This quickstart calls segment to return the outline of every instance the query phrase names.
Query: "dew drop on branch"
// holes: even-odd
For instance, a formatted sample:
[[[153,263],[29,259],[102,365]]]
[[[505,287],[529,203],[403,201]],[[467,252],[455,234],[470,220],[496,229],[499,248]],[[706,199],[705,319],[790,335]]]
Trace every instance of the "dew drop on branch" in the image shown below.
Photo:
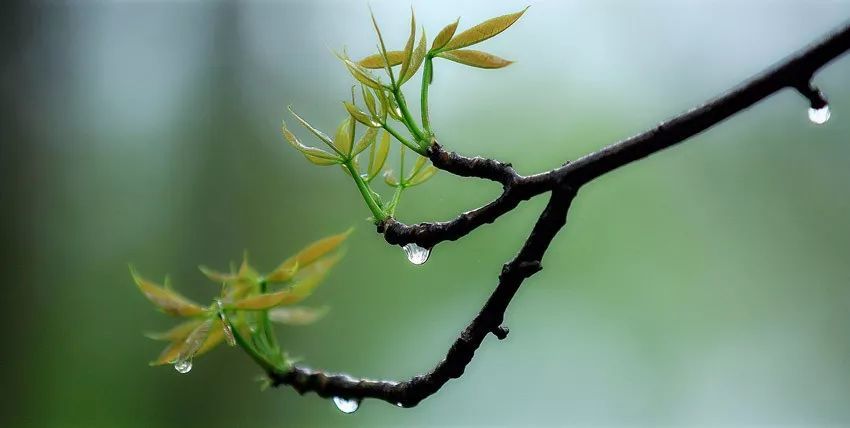
[[[830,119],[831,113],[828,105],[824,105],[823,107],[817,109],[813,108],[808,108],[808,116],[810,121],[816,124],[824,124]]]
[[[403,250],[407,257],[410,262],[416,265],[421,265],[425,263],[428,259],[430,255],[431,249],[424,248],[414,243],[410,243],[403,246]]]
[[[184,360],[179,360],[174,363],[174,367],[177,372],[183,374],[185,374],[189,372],[192,368],[192,360],[190,359],[186,359]]]
[[[348,414],[355,412],[359,407],[360,403],[360,399],[349,399],[338,397],[333,397],[333,401],[337,408],[342,412]]]

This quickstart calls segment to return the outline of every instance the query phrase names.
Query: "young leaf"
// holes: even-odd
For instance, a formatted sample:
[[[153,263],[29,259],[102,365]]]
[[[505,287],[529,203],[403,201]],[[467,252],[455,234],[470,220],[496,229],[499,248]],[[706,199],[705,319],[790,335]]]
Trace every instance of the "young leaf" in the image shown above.
[[[448,51],[463,48],[481,42],[497,35],[508,28],[520,18],[524,14],[528,7],[519,12],[505,15],[490,19],[467,30],[453,37],[440,51]]]
[[[371,91],[365,88],[365,86],[361,85],[361,94],[366,105],[372,117],[378,117],[378,112],[375,98]]]
[[[374,143],[377,135],[378,129],[376,128],[369,128],[361,137],[356,145],[352,154],[354,157],[362,152],[368,147]]]
[[[171,315],[186,317],[200,315],[205,313],[205,309],[176,292],[147,280],[141,277],[133,267],[129,267],[134,281],[145,296],[153,303],[165,312]]]
[[[292,292],[289,290],[284,290],[276,292],[252,295],[239,300],[225,306],[227,309],[244,310],[265,310],[280,305],[287,299],[292,298]]]
[[[279,266],[265,277],[265,280],[270,283],[276,283],[285,282],[293,278],[298,271],[299,267],[297,259],[296,258],[293,262],[289,263],[284,263]]]
[[[366,69],[383,69],[387,66],[384,60],[383,54],[379,52],[368,56],[358,61],[357,64]],[[401,64],[403,62],[405,53],[404,51],[390,51],[386,52],[390,67]]]
[[[184,361],[195,357],[198,352],[202,347],[209,337],[213,324],[219,321],[216,319],[207,319],[199,325],[188,335],[183,343],[183,346],[176,359],[178,361]]]
[[[177,341],[182,341],[203,321],[199,319],[195,319],[181,323],[164,332],[154,333],[145,333],[145,336],[154,340]]]
[[[349,114],[356,120],[361,123],[371,128],[378,128],[382,125],[364,112],[358,109],[355,105],[350,102],[343,102],[344,105]]]
[[[290,294],[283,300],[281,304],[292,304],[297,303],[309,296],[325,277],[329,271],[341,258],[341,253],[326,257],[318,261],[308,269],[302,272],[302,276],[298,278],[289,290]]]
[[[325,134],[312,126],[305,120],[297,114],[294,111],[290,105],[288,109],[293,116],[306,128],[318,138],[330,147],[334,147],[330,138],[330,137]]]
[[[400,183],[399,182],[394,176],[392,170],[387,170],[383,173],[383,177],[386,184],[391,187],[398,187]]]
[[[409,186],[415,186],[423,183],[429,179],[437,172],[437,167],[431,165],[426,168],[414,176],[407,184]]]
[[[489,69],[503,68],[513,63],[513,62],[488,53],[476,50],[455,50],[438,53],[437,56],[466,65],[480,68]]]
[[[375,89],[379,89],[383,88],[383,84],[374,76],[364,68],[345,57],[339,54],[339,59],[343,62],[350,73],[356,80],[367,86]]]
[[[400,86],[405,80],[404,76],[406,76],[411,63],[414,47],[416,32],[415,15],[411,9],[411,23],[410,34],[407,42],[405,46],[403,60],[400,72]]]
[[[351,118],[347,118],[342,121],[338,127],[333,140],[335,146],[338,151],[346,155],[349,155],[352,149],[350,132]]]
[[[432,52],[436,51],[444,47],[451,39],[455,33],[456,30],[459,23],[459,17],[455,22],[450,24],[445,27],[438,33],[433,42],[431,49]]]
[[[424,166],[428,160],[428,158],[424,156],[419,156],[412,169],[405,181],[408,182],[414,178],[420,171]]]
[[[370,160],[367,173],[367,181],[371,181],[379,174],[385,163],[388,156],[390,145],[390,134],[386,131],[383,132],[380,143],[375,145],[376,147],[373,152],[370,152]]]
[[[306,325],[314,323],[328,312],[329,308],[325,307],[316,309],[305,307],[281,307],[273,309],[268,312],[269,319],[274,322],[291,325]]]
[[[251,283],[255,283],[259,279],[259,274],[249,263],[248,258],[248,254],[247,250],[243,252],[243,260],[238,270],[237,274],[239,281]]]
[[[282,126],[282,131],[285,138],[294,148],[300,152],[312,163],[320,165],[330,165],[340,163],[341,159],[337,156],[324,150],[307,146],[301,143],[297,138],[286,126],[285,121]],[[211,279],[216,282],[216,279],[207,275]]]
[[[388,55],[385,44],[374,14],[370,6],[370,14],[374,29],[378,38],[379,42],[379,51],[384,61],[384,66],[385,70],[390,78],[394,86],[395,83],[393,73],[390,63],[391,61]]]
[[[427,43],[425,31],[423,27],[422,35],[416,48],[412,54],[410,65],[406,72],[401,78],[400,84],[402,84],[414,76],[423,62],[426,52],[427,46],[426,48]]]
[[[199,264],[198,268],[207,278],[216,283],[220,284],[233,282],[238,278],[236,274],[219,272],[205,266]]]
[[[287,271],[293,269],[293,266],[298,266],[299,268],[304,268],[315,262],[320,258],[331,252],[337,248],[344,242],[354,229],[349,229],[342,233],[326,237],[316,241],[310,244],[301,250],[295,255],[284,261],[276,270]]]

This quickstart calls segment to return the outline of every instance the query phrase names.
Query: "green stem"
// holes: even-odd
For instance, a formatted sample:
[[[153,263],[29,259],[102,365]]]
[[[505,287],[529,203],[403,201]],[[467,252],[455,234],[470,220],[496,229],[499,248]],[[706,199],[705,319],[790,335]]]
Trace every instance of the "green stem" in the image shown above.
[[[407,106],[407,104],[402,91],[398,88],[394,88],[393,92],[403,116],[403,122],[415,137],[418,143],[425,141],[425,135],[419,128],[412,116]]]
[[[353,166],[351,160],[347,160],[344,164],[352,177],[369,209],[371,211],[376,223],[387,219],[387,215],[375,200],[368,186],[358,172]]]
[[[404,186],[400,184],[396,189],[396,190],[389,205],[388,204],[389,210],[389,216],[394,217],[396,209],[400,200],[401,195],[404,189]]]
[[[428,134],[433,134],[430,124],[429,110],[428,97],[428,93],[433,74],[433,69],[432,58],[430,55],[425,57],[424,69],[422,79],[422,85],[420,101],[421,101],[421,110],[422,124]]]
[[[410,141],[404,137],[396,130],[386,123],[382,123],[382,127],[388,132],[395,138],[403,144],[412,150],[424,156],[426,151],[418,145]]]
[[[263,331],[264,336],[268,346],[277,352],[281,351],[276,338],[273,332],[268,314],[268,310],[262,310],[258,315],[260,319],[260,327]],[[267,289],[267,282],[263,280],[259,282],[260,289],[260,293],[266,293]]]
[[[267,372],[287,369],[287,367],[277,367],[264,356],[257,352],[255,348],[241,334],[237,328],[230,323],[229,318],[225,318],[230,326],[237,344],[259,365]]]

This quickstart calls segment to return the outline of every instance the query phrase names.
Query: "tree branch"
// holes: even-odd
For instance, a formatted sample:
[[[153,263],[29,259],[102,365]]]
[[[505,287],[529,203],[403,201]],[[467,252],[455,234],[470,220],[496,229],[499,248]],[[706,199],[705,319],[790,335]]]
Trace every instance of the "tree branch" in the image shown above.
[[[479,157],[470,158],[446,151],[434,141],[427,154],[435,166],[459,176],[480,178],[502,183],[503,193],[491,203],[446,222],[422,223],[411,226],[389,219],[378,226],[388,243],[400,245],[412,243],[428,248],[446,240],[455,240],[511,211],[521,202],[548,191],[552,192],[549,202],[517,256],[503,267],[497,286],[479,313],[453,343],[446,356],[432,371],[403,382],[360,379],[343,374],[331,374],[297,366],[285,371],[272,371],[268,373],[274,385],[290,385],[300,393],[314,392],[323,397],[338,397],[350,399],[374,398],[408,407],[413,406],[436,392],[449,380],[461,376],[487,334],[492,333],[501,339],[507,335],[507,328],[501,325],[507,306],[524,280],[541,269],[541,260],[552,240],[565,223],[567,212],[576,193],[582,185],[615,169],[681,142],[701,132],[784,88],[794,88],[816,108],[826,106],[826,97],[810,83],[815,71],[850,49],[850,21],[835,32],[711,101],[669,120],[646,132],[614,144],[550,171],[530,176],[519,176],[509,164]]]
[[[432,371],[403,382],[359,379],[343,374],[330,374],[302,367],[294,367],[285,372],[272,371],[268,373],[274,385],[290,385],[301,394],[312,391],[325,398],[338,397],[349,399],[375,398],[406,407],[411,407],[438,391],[448,380],[460,377],[473,358],[475,352],[490,332],[501,338],[507,337],[507,329],[500,326],[509,303],[524,280],[542,269],[541,260],[552,240],[565,223],[567,213],[576,191],[566,185],[553,190],[549,203],[541,214],[522,248],[515,258],[503,266],[498,285],[478,314],[464,330],[451,346],[445,358]]]
[[[429,148],[429,156],[434,166],[460,176],[482,178],[502,183],[504,188],[500,196],[485,206],[462,214],[450,221],[409,225],[390,219],[378,226],[379,233],[383,233],[387,242],[394,245],[403,245],[413,242],[428,249],[445,240],[457,240],[515,208],[520,202],[550,190],[556,181],[565,181],[578,187],[615,169],[681,142],[701,132],[785,88],[792,88],[808,99],[812,108],[820,108],[826,105],[826,98],[811,82],[814,72],[850,49],[850,21],[842,27],[820,40],[709,102],[660,124],[653,129],[611,145],[553,170],[530,176],[519,176],[509,164],[479,157],[471,158],[445,151],[437,142]]]

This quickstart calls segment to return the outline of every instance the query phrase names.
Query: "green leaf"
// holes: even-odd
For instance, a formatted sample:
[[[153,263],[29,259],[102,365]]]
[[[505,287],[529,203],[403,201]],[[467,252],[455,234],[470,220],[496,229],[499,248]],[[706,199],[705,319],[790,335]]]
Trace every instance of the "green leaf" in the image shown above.
[[[420,172],[415,175],[407,184],[409,186],[415,186],[423,183],[429,179],[437,172],[437,167],[431,165],[426,168]]]
[[[438,33],[433,42],[431,49],[432,52],[440,49],[444,47],[451,39],[455,33],[459,22],[459,17],[455,22],[450,24],[445,27]]]
[[[400,81],[399,86],[405,81],[405,77],[407,73],[410,66],[413,53],[414,46],[416,33],[416,29],[415,16],[411,8],[411,15],[410,34],[407,42],[404,49],[404,53],[403,60],[400,72]]]
[[[370,14],[374,29],[377,35],[379,42],[379,51],[384,61],[384,66],[385,70],[393,83],[394,81],[393,72],[390,64],[391,60],[389,59],[385,44],[374,14],[370,7]]]
[[[386,65],[383,54],[379,52],[368,56],[358,61],[357,64],[366,69],[384,69]],[[396,66],[403,63],[405,52],[403,51],[389,51],[386,52],[389,62],[389,66]]]
[[[346,155],[350,154],[352,147],[352,141],[350,133],[351,118],[347,118],[342,121],[338,127],[334,137],[333,143],[338,151]]]
[[[297,138],[286,126],[285,121],[282,126],[282,131],[285,138],[294,148],[300,152],[311,162],[318,165],[331,165],[340,163],[342,161],[338,156],[321,149],[304,145]],[[211,279],[215,282],[217,278],[207,275]]]
[[[378,112],[375,98],[371,90],[365,88],[365,86],[361,85],[361,94],[366,105],[372,117],[378,117]]]
[[[373,150],[370,154],[370,157],[367,174],[367,181],[371,181],[379,174],[385,163],[388,156],[391,141],[389,132],[384,131],[379,144],[373,145]]]
[[[451,39],[440,51],[448,51],[462,48],[484,41],[497,35],[508,28],[518,20],[525,12],[529,8],[525,7],[522,11],[493,18],[464,31]]]
[[[343,102],[344,105],[349,114],[357,121],[371,128],[380,128],[381,124],[377,121],[368,115],[364,112],[358,109],[353,103],[349,102]]]
[[[164,332],[154,333],[146,333],[145,336],[151,339],[155,340],[176,341],[183,340],[203,321],[200,319],[194,319],[179,324]]]
[[[394,177],[393,172],[392,170],[387,170],[383,173],[383,177],[386,184],[391,187],[398,187],[400,183],[399,183],[398,179]]]
[[[294,112],[294,111],[290,105],[288,109],[293,116],[306,128],[318,138],[326,144],[331,147],[333,147],[333,144],[329,136],[328,136],[311,125],[304,119]],[[285,130],[285,123],[284,128]]]
[[[459,63],[470,66],[487,69],[494,69],[506,67],[514,62],[496,56],[482,51],[472,50],[454,50],[439,53],[437,56]]]
[[[425,31],[423,27],[422,35],[416,48],[412,53],[411,62],[407,72],[401,78],[401,84],[402,84],[414,76],[423,62],[426,53],[427,43]]]
[[[342,55],[338,55],[338,57],[344,64],[352,76],[361,83],[369,87],[376,89],[381,89],[384,85],[374,76],[361,66]]]
[[[417,175],[427,162],[428,158],[424,156],[419,156],[412,169],[405,181],[409,181],[413,179]]]
[[[354,150],[352,154],[354,156],[358,155],[375,142],[378,131],[378,128],[368,128],[364,134],[355,146]]]
[[[353,229],[349,229],[344,232],[326,237],[313,242],[309,244],[293,256],[284,261],[275,271],[291,271],[295,265],[301,268],[307,267],[321,258],[339,247],[346,239],[352,233]],[[291,276],[285,279],[291,279]]]

